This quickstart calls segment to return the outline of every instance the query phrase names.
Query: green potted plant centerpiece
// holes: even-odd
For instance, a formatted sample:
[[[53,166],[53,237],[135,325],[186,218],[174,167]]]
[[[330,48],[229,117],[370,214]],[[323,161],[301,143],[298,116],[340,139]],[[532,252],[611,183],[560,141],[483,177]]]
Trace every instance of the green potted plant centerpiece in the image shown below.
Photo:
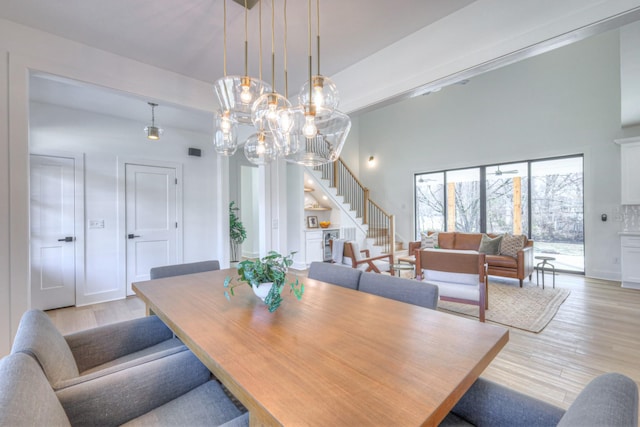
[[[225,297],[228,299],[234,295],[234,288],[245,283],[252,287],[257,296],[261,298],[267,306],[270,312],[275,312],[282,302],[282,298],[281,294],[285,286],[287,269],[292,265],[294,252],[284,256],[274,251],[270,251],[265,257],[253,260],[244,260],[238,264],[238,276],[235,281],[240,282],[233,285],[231,277],[227,277],[224,282],[225,292]],[[289,283],[290,290],[299,301],[304,293],[304,284],[297,279]]]

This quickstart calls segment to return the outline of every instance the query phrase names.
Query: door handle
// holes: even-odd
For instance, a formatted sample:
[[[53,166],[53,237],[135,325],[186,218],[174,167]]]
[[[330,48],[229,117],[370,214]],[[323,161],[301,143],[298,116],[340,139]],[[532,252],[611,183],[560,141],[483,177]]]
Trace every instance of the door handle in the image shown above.
[[[128,239],[133,239],[139,237],[140,237],[142,236],[132,234],[128,234]]]
[[[72,242],[74,241],[74,237],[70,236],[67,236],[67,237],[60,239],[57,240],[60,242]]]

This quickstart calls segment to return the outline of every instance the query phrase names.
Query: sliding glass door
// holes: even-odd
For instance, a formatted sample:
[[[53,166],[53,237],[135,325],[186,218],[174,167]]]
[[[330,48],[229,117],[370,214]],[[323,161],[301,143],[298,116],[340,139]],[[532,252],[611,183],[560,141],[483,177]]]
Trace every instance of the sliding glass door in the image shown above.
[[[584,268],[583,165],[583,157],[574,157],[557,159],[537,161],[531,162],[532,199],[531,203],[532,221],[531,237],[534,241],[534,254],[556,257],[554,263],[558,269],[583,272]]]

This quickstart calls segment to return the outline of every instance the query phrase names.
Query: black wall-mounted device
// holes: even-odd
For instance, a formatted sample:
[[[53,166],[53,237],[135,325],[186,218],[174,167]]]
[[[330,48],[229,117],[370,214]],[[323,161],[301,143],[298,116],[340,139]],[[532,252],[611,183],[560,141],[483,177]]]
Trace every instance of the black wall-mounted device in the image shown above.
[[[201,149],[195,148],[189,148],[188,151],[188,155],[190,156],[201,157]]]

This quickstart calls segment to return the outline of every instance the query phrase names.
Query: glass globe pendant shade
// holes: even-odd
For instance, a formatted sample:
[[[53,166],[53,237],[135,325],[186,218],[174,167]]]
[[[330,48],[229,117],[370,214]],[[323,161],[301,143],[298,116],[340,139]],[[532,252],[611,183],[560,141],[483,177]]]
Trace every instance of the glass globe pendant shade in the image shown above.
[[[269,121],[269,125],[279,150],[280,155],[285,156],[289,154],[291,150],[290,134],[293,124],[293,114],[291,108],[283,108],[278,111],[276,122]]]
[[[310,166],[316,166],[332,162],[338,159],[351,127],[350,117],[336,109],[331,115],[317,116],[310,116],[308,108],[298,107],[292,109],[293,126],[289,136],[289,151],[284,158],[289,162]],[[313,136],[309,131],[314,127],[316,131]]]
[[[338,107],[339,101],[339,94],[336,85],[330,78],[319,75],[315,75],[303,85],[298,96],[299,102],[302,105],[308,105],[311,103],[316,109],[316,113],[318,116],[322,116],[330,114]],[[311,92],[309,87],[310,83],[312,85]]]
[[[244,150],[247,160],[256,165],[264,165],[271,162],[277,158],[279,150],[272,132],[262,130],[250,136],[245,143]]]
[[[279,131],[279,120],[282,111],[291,108],[291,104],[289,100],[283,96],[275,92],[260,95],[252,105],[252,124],[258,129],[268,129],[272,131]]]
[[[252,124],[252,105],[261,95],[271,92],[271,86],[264,81],[246,76],[226,76],[217,80],[214,85],[214,90],[218,98],[220,104],[223,110],[228,110],[238,123],[243,124]]]
[[[272,132],[276,144],[278,148],[278,155],[284,157],[290,154],[293,148],[291,142],[291,136],[289,132]]]
[[[238,145],[237,139],[238,125],[235,119],[231,115],[229,111],[222,112],[218,111],[215,115],[214,142],[214,147],[217,153],[226,156],[231,156],[236,152]]]

